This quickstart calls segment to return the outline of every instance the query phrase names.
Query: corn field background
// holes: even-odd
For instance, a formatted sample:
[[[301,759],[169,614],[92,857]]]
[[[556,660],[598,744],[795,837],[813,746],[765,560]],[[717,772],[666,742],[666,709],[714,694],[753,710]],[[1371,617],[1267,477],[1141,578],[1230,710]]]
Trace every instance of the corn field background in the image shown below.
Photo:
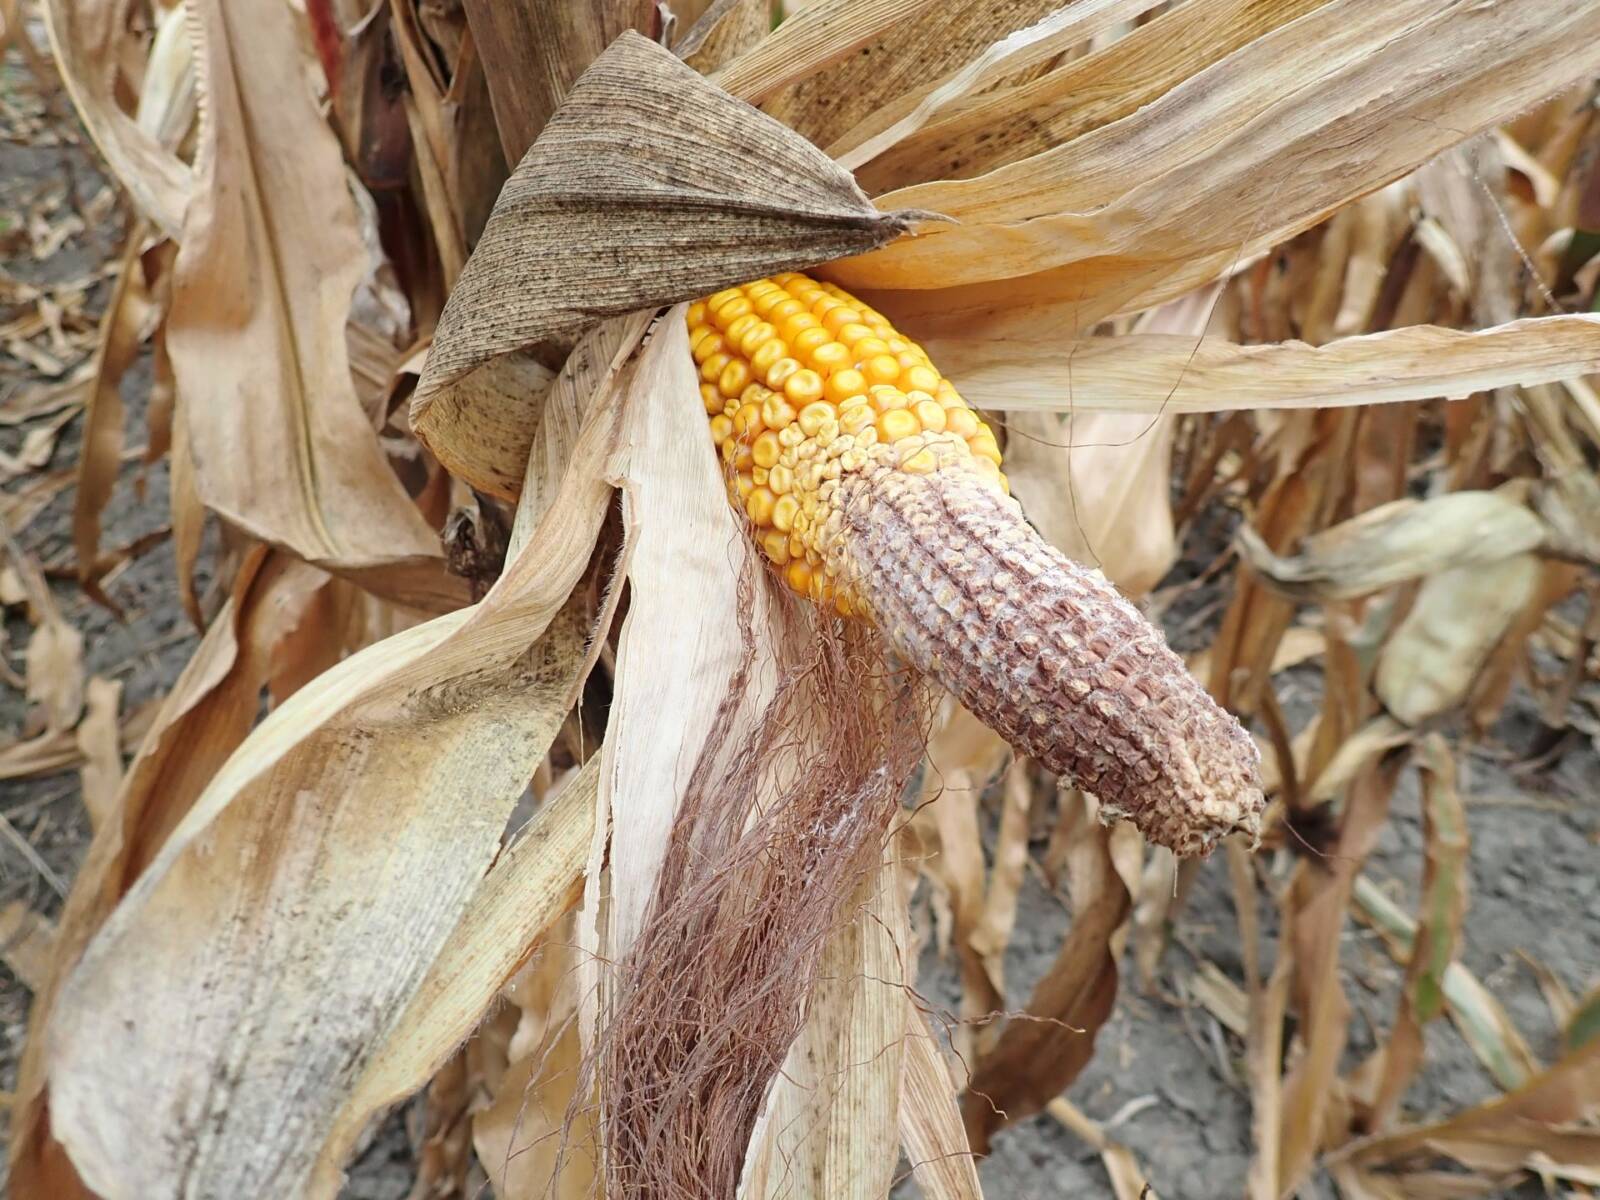
[[[1429,1198],[1596,1195],[1600,1177],[1600,13],[1590,0],[788,0],[179,0],[0,0],[0,1071],[12,1197],[801,1197]],[[925,440],[961,409],[1034,532],[1132,598],[1259,751],[1259,791],[1225,792],[1206,760],[1168,792],[1092,794],[1045,770],[906,663],[961,691],[965,659],[891,630],[879,584],[803,558],[750,503],[745,369],[703,342],[723,298],[769,276],[800,293],[802,272],[857,299],[826,300],[927,375]],[[973,702],[993,727],[1114,757],[1106,730],[1063,700],[1039,734],[1003,687]],[[981,640],[1013,616],[959,612]]]

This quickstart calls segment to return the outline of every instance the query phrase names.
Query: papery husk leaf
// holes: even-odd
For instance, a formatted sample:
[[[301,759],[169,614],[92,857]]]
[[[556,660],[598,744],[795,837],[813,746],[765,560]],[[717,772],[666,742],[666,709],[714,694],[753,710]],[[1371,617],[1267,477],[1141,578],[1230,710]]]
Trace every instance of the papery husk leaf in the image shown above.
[[[304,76],[292,13],[270,0],[244,0],[242,4],[200,6],[203,107],[196,198],[184,214],[166,339],[179,392],[186,398],[178,413],[195,467],[194,484],[206,505],[243,531],[405,605],[429,611],[447,611],[467,601],[466,583],[445,573],[440,543],[392,471],[353,390],[345,335],[352,294],[367,265],[339,142],[319,111]]]
[[[417,1090],[467,1036],[493,1003],[496,995],[539,938],[578,902],[593,829],[599,772],[597,759],[592,759],[548,798],[513,842],[500,853],[396,1025],[351,1092],[321,1152],[311,1195],[334,1195],[350,1149],[377,1112]]]
[[[1253,530],[1243,526],[1238,535],[1238,546],[1249,565],[1279,593],[1297,599],[1328,600],[1350,598],[1441,571],[1485,566],[1536,549],[1546,537],[1546,525],[1522,503],[1522,490],[1514,485],[1500,491],[1464,491],[1425,500],[1398,499],[1307,538],[1294,556],[1275,556]]]
[[[122,761],[118,720],[122,689],[121,682],[97,676],[88,679],[85,689],[85,710],[75,732],[85,762],[80,772],[82,802],[89,815],[92,828],[97,828],[112,816],[122,781]]]
[[[960,222],[829,267],[824,274],[881,308],[915,334],[1025,335],[1088,327],[1103,317],[1143,308],[1181,294],[1324,219],[1332,210],[1408,172],[1435,155],[1600,66],[1600,12],[1582,1],[1514,0],[1492,6],[1417,0],[1375,6],[1363,0],[1335,0],[1260,37],[1126,118],[971,181],[936,182],[886,193],[878,203],[938,211]],[[915,291],[896,297],[881,289]]]
[[[1374,679],[1374,690],[1391,714],[1414,726],[1455,707],[1465,699],[1491,656],[1523,609],[1538,596],[1542,570],[1538,556],[1524,553],[1495,561],[1452,567],[1426,579],[1407,615],[1385,643]]]
[[[92,937],[203,790],[210,777],[243,740],[258,714],[271,649],[326,577],[314,569],[258,548],[246,557],[235,578],[232,593],[158,710],[151,728],[129,768],[109,819],[98,825],[59,922],[55,958],[47,985],[37,992],[21,1063],[12,1120],[11,1179],[18,1191],[65,1198],[88,1195],[49,1131],[45,1106],[46,1043],[58,989]]]
[[[915,133],[857,169],[857,178],[870,195],[935,179],[971,177],[1065,143],[1087,131],[1129,115],[1251,40],[1325,2],[1321,0],[1187,0],[1086,56],[1065,61],[1033,79],[991,88],[951,104]],[[911,97],[868,119],[827,148],[837,157],[844,156],[892,122]]]
[[[912,1000],[907,997],[907,1029],[899,1117],[900,1139],[904,1153],[927,1200],[981,1200],[983,1194],[956,1100],[958,1089],[940,1053],[938,1041]]]
[[[953,68],[962,68],[961,77],[982,75],[981,67],[996,58],[995,41],[1044,19],[1058,8],[1057,0],[991,0],[987,3],[944,5],[902,20],[849,56],[769,96],[762,102],[762,109],[820,146],[826,146],[841,134],[888,107],[903,108],[907,98],[926,94],[929,80],[938,80]],[[1139,4],[1149,5],[1152,0],[1091,0],[1091,8],[1132,10]],[[840,165],[852,170],[859,162],[845,159]],[[1057,46],[1057,52],[1071,47],[1071,40]],[[1078,40],[1092,36],[1093,28]]]
[[[1577,314],[1527,318],[1475,332],[1418,325],[1311,346],[1299,341],[1242,346],[1221,339],[1145,334],[1057,341],[957,333],[929,338],[924,347],[973,406],[1001,410],[1096,411],[1177,414],[1252,409],[1332,408],[1441,398],[1459,399],[1479,391],[1575,378],[1600,370],[1600,315]]]
[[[475,894],[511,809],[581,687],[587,625],[568,597],[586,567],[612,492],[600,472],[618,433],[615,395],[594,408],[557,500],[520,556],[481,604],[404,631],[339,664],[278,709],[231,758],[86,952],[61,994],[51,1039],[51,1117],[83,1177],[107,1197],[306,1190],[319,1148],[378,1046],[391,1034]]]
[[[738,567],[755,565],[758,554],[728,499],[705,420],[681,307],[663,316],[643,356],[633,385],[640,399],[630,410],[627,462],[620,467],[627,538],[623,571],[632,588],[629,609],[618,640],[616,684],[601,761],[601,807],[611,823],[609,925],[603,944],[606,961],[618,961],[636,937],[650,901],[675,814],[703,748],[713,732],[720,700],[737,684],[748,652],[739,639]],[[663,714],[672,714],[672,737],[660,736]],[[591,860],[591,879],[599,864]]]
[[[879,245],[906,229],[907,218],[877,212],[849,178],[806,141],[712,86],[668,52],[629,32],[617,40],[587,70],[514,172],[444,312],[412,404],[412,427],[452,473],[492,495],[516,497],[530,445],[524,406],[475,403],[460,391],[460,381],[498,356],[527,346],[565,347],[601,318],[709,294],[722,287]]]
[[[94,144],[142,214],[169,237],[178,235],[194,183],[193,172],[150,131],[123,110],[116,95],[119,66],[119,43],[128,36],[126,28],[127,5],[119,0],[96,0],[92,4],[71,0],[52,0],[44,6],[52,49],[64,83]]]
[[[806,1020],[769,1094],[764,1133],[771,1147],[760,1146],[761,1133],[752,1138],[751,1156],[763,1161],[764,1171],[748,1171],[739,1192],[740,1200],[802,1200],[823,1196],[852,1200],[877,1200],[889,1193],[897,1163],[901,1072],[909,1014],[904,990],[909,933],[898,863],[891,856],[874,876],[863,881],[841,927],[835,931],[823,953]]]
[[[825,125],[797,124],[770,102],[766,109],[823,144],[830,135],[841,135],[825,148],[845,168],[856,170],[914,133],[944,109],[1010,75],[1015,76],[1134,19],[1158,5],[1161,0],[1091,0],[1073,5],[958,5],[921,22],[862,60],[851,60],[799,86],[799,91],[816,93],[819,82],[846,84],[847,103],[817,97],[830,117]],[[958,65],[960,69],[929,83],[929,74]],[[896,57],[886,71],[882,61],[884,48]],[[867,83],[865,102],[859,102],[855,91]],[[977,37],[991,42],[975,55]]]

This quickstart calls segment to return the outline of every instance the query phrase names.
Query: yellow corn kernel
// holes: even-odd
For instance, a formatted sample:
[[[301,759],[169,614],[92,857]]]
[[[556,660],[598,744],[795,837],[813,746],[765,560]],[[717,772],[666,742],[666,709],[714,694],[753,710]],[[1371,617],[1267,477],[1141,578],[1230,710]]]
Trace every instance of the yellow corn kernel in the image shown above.
[[[797,419],[800,428],[807,437],[816,437],[825,422],[837,420],[837,410],[829,403],[822,401],[816,401],[807,404],[799,411]]]
[[[768,475],[768,485],[775,495],[781,496],[789,494],[794,486],[794,475],[792,469],[780,462],[770,467]]]
[[[1003,460],[997,442],[992,433],[985,431],[977,436],[968,439],[968,443],[974,456],[989,460],[998,468]]]
[[[771,430],[763,430],[754,440],[752,447],[752,457],[757,466],[770,469],[777,464],[781,450],[777,435]]]
[[[844,345],[851,347],[853,353],[860,357],[861,353],[857,348],[861,342],[873,340],[870,328],[862,324],[853,322],[845,324],[835,332],[836,339]]]
[[[788,535],[782,531],[774,529],[763,534],[761,540],[762,549],[776,566],[784,566],[789,562],[791,557],[788,544]]]
[[[946,412],[946,427],[947,431],[954,433],[965,439],[970,439],[978,433],[979,423],[977,416],[970,409],[962,408],[948,408]]]
[[[836,337],[845,326],[860,323],[860,314],[854,309],[836,300],[829,309],[817,312],[822,321],[823,327]]]
[[[790,402],[803,410],[804,406],[820,399],[823,393],[823,383],[819,374],[813,370],[801,369],[791,374],[784,382],[783,389]]]
[[[921,427],[915,415],[907,409],[901,408],[882,413],[876,423],[880,442],[891,444],[921,432]]]
[[[765,426],[772,430],[780,430],[792,423],[796,415],[796,411],[788,402],[786,396],[776,392],[769,392],[762,402],[762,419]]]
[[[704,406],[708,416],[715,416],[723,411],[726,401],[716,386],[709,383],[701,383],[699,386]]]
[[[733,360],[733,356],[720,351],[709,356],[701,363],[700,370],[701,378],[707,382],[715,382],[719,377],[723,369]]]
[[[881,338],[874,336],[863,338],[851,344],[853,350],[857,356],[858,362],[863,362],[869,358],[881,355],[888,355],[888,346]]]
[[[923,393],[909,393],[910,409],[925,431],[940,432],[946,428],[947,421],[946,410],[937,401]]]
[[[795,519],[800,511],[800,503],[792,493],[786,493],[778,496],[771,514],[771,523],[775,529],[786,532],[793,529]]]
[[[874,406],[878,411],[883,412],[906,408],[909,402],[905,394],[895,387],[888,385],[875,385],[869,389],[869,396]]]
[[[719,328],[726,331],[734,321],[752,311],[752,306],[748,299],[740,295],[718,306],[713,306],[713,320]]]
[[[738,345],[745,333],[754,327],[762,323],[760,317],[752,311],[738,317],[729,323],[725,331],[725,338],[731,345]]]
[[[865,393],[867,385],[866,379],[860,371],[849,367],[836,371],[827,378],[824,391],[827,399],[839,406],[846,400]]]
[[[738,350],[744,357],[749,358],[764,344],[775,340],[782,346],[781,340],[777,339],[777,331],[770,323],[757,321],[738,339]]]
[[[807,311],[803,303],[791,297],[787,297],[772,307],[766,315],[770,321],[781,329],[789,318]]]
[[[902,459],[899,465],[902,470],[914,474],[925,474],[930,473],[937,469],[939,462],[938,456],[931,447],[923,447]]]
[[[723,349],[723,339],[720,334],[708,328],[697,333],[698,340],[691,340],[693,359],[698,364],[702,364],[709,358]]]
[[[847,408],[840,408],[839,425],[842,433],[853,436],[873,425],[877,418],[877,414],[870,404],[864,402]]]
[[[749,368],[742,358],[735,358],[727,363],[718,377],[717,385],[723,396],[732,399],[738,398],[751,381]]]
[[[789,378],[802,370],[802,364],[792,357],[784,357],[777,360],[769,369],[766,376],[766,383],[768,387],[777,390],[783,390]]]
[[[690,305],[687,311],[686,322],[691,330],[704,325],[707,318],[708,305],[706,301],[699,301]]]
[[[818,346],[809,354],[809,360],[814,369],[825,377],[848,367],[853,360],[850,351],[838,341],[829,341]]]
[[[774,336],[760,344],[749,356],[751,372],[757,377],[765,379],[775,364],[789,356],[789,347],[780,337]]]
[[[735,477],[738,495],[741,503],[751,494],[754,489],[753,478],[749,472],[738,472]]]
[[[800,312],[785,318],[778,327],[781,335],[784,339],[792,344],[797,336],[806,330],[819,328],[820,324],[816,317],[807,312]]]
[[[870,385],[891,385],[897,382],[901,373],[901,367],[892,354],[875,354],[861,362],[861,369]]]
[[[809,595],[813,576],[810,565],[802,560],[796,560],[789,563],[786,572],[786,579],[791,589],[802,595]]]
[[[714,442],[719,448],[726,444],[733,431],[733,422],[731,418],[725,415],[714,415],[710,423],[711,431]]]
[[[746,499],[746,511],[752,522],[759,526],[765,527],[771,525],[773,512],[776,498],[767,486],[754,486]]]
[[[791,343],[792,352],[798,357],[808,360],[816,349],[833,341],[827,331],[819,327],[814,327],[800,330],[793,339]]]
[[[936,390],[940,380],[939,374],[928,365],[913,365],[903,373],[902,388],[908,392],[913,390],[931,393]]]

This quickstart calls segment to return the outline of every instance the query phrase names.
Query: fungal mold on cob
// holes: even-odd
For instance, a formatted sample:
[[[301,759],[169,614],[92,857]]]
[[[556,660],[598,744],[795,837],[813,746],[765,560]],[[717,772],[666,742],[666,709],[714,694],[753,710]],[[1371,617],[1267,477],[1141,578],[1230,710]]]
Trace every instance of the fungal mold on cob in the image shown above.
[[[1009,494],[997,437],[918,346],[882,316],[832,284],[791,272],[719,292],[688,308],[689,338],[711,433],[724,467],[731,502],[744,513],[763,552],[791,589],[844,615],[872,622],[905,660],[934,678],[1015,747],[1099,798],[1107,817],[1129,817],[1150,839],[1181,854],[1204,854],[1229,832],[1257,835],[1263,806],[1257,747],[1235,718],[1215,704],[1154,627],[1101,573],[1073,562],[1040,538]]]

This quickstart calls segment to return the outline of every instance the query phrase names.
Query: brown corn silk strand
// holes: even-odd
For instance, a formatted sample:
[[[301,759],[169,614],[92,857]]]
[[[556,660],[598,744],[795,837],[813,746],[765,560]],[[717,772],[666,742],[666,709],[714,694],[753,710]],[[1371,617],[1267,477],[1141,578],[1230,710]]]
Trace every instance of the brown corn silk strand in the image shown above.
[[[903,786],[921,756],[929,710],[926,693],[912,673],[885,669],[885,652],[874,632],[860,624],[803,611],[797,601],[780,606],[779,684],[753,738],[707,745],[677,814],[652,905],[638,939],[623,958],[593,1063],[606,1137],[606,1191],[611,1195],[664,1200],[734,1196],[762,1104],[790,1046],[802,1028],[825,943],[862,878],[876,868]],[[735,687],[718,718],[718,729],[739,730],[743,723],[731,720],[743,689]],[[754,664],[754,636],[747,617],[743,631],[748,663]],[[741,612],[749,612],[753,579],[741,586]]]

